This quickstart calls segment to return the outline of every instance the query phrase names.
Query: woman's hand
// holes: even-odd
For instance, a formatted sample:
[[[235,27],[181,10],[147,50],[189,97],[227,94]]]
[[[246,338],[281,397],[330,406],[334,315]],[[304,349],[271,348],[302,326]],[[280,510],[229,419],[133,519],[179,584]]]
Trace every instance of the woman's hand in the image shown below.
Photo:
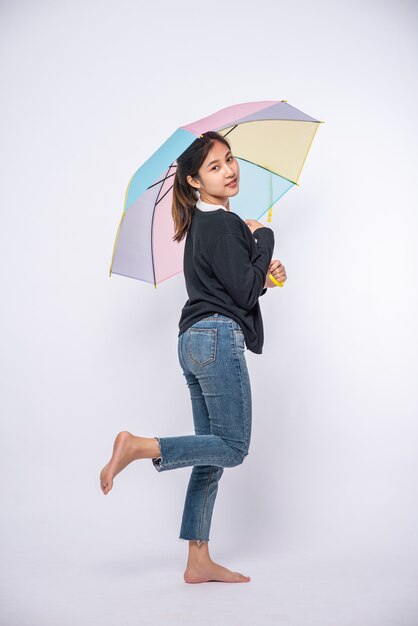
[[[255,230],[261,227],[265,227],[265,225],[261,223],[256,220],[252,219],[246,219],[245,222],[249,227],[252,233],[254,233]]]
[[[280,260],[271,260],[268,270],[264,287],[269,288],[278,286],[268,277],[268,274],[272,274],[275,279],[279,282],[284,283],[287,279],[285,268],[282,264]],[[265,227],[265,225],[253,219],[246,219],[245,222],[248,226],[253,234],[258,228]]]
[[[279,282],[286,282],[287,278],[285,270],[285,266],[282,264],[280,260],[271,260],[268,270],[264,287],[269,288],[278,286],[268,277],[268,274],[272,274],[275,279]]]

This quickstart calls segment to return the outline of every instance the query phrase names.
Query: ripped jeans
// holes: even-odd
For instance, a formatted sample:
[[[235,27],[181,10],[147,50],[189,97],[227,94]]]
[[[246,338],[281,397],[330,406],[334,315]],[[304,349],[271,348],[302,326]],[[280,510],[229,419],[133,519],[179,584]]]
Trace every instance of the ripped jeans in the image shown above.
[[[196,322],[178,337],[178,357],[189,389],[192,406],[195,435],[156,437],[160,448],[160,456],[151,460],[158,472],[184,467],[192,466],[184,507],[179,539],[196,541],[200,544],[208,541],[213,510],[218,488],[218,483],[223,473],[223,469],[240,465],[248,454],[251,434],[251,421],[252,413],[250,381],[246,363],[244,335],[240,325],[234,320],[219,313],[215,313]]]

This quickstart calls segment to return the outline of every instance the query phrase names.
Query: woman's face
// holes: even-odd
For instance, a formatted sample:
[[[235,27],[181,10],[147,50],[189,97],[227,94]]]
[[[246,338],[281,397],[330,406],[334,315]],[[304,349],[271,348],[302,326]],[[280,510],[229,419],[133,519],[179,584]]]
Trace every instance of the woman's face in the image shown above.
[[[239,163],[226,145],[219,141],[215,140],[204,162],[199,170],[200,180],[188,176],[187,181],[195,188],[199,190],[201,201],[216,204],[222,204],[229,208],[229,197],[237,195],[239,191]],[[235,184],[231,185],[227,184],[235,180]]]

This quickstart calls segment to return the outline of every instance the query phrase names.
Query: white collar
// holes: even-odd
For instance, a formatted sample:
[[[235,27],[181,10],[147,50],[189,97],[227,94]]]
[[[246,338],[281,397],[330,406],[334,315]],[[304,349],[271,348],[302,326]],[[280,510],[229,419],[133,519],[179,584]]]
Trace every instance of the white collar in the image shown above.
[[[204,211],[211,211],[219,209],[229,210],[226,207],[220,204],[212,204],[204,202],[199,198],[196,202],[196,207],[201,210]]]

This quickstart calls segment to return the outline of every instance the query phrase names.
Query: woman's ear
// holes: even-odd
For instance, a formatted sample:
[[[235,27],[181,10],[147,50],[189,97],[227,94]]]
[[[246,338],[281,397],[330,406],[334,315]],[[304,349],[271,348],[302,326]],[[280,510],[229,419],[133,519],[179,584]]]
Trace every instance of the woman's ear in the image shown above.
[[[195,178],[189,174],[190,175],[186,176],[186,180],[192,188],[193,187],[199,190],[201,185],[200,181],[197,177]]]
[[[195,189],[199,189],[200,185],[199,182],[197,185],[196,183],[196,179],[194,178],[190,175],[189,174],[186,178],[187,182]]]

